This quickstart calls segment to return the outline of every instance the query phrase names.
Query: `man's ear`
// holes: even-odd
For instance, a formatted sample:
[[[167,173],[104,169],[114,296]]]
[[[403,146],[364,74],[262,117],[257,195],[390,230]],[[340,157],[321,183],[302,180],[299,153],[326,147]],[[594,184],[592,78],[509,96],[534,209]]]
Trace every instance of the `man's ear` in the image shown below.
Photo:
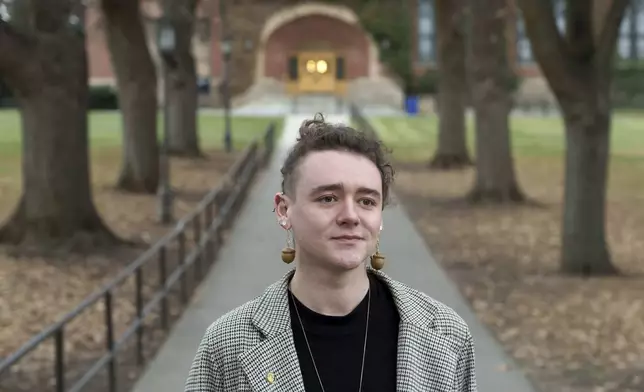
[[[286,195],[282,192],[278,192],[274,198],[274,208],[278,222],[282,228],[288,230],[291,226],[288,217],[288,210],[290,201]]]

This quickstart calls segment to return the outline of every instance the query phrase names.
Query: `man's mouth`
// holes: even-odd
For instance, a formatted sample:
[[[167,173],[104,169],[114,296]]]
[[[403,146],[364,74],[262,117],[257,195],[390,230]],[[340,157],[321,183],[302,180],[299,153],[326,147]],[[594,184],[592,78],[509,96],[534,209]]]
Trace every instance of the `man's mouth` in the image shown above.
[[[342,236],[338,236],[332,237],[332,240],[341,241],[360,241],[364,239],[363,237],[354,235],[344,235]]]

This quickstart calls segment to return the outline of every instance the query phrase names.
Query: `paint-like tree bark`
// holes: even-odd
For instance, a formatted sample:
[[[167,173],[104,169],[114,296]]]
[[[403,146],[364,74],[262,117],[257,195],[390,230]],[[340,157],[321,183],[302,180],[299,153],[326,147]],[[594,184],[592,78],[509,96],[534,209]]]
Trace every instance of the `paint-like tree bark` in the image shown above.
[[[165,67],[165,82],[169,84],[167,89],[169,110],[169,149],[171,154],[176,155],[197,157],[201,155],[198,131],[197,115],[198,97],[196,66],[193,53],[192,39],[194,34],[195,18],[197,0],[163,0],[164,12],[170,17],[171,23],[175,26],[177,49],[175,53],[176,67]]]
[[[468,151],[466,141],[466,132],[465,111],[468,91],[465,62],[465,20],[464,16],[465,4],[464,0],[436,0],[435,9],[438,43],[438,67],[440,72],[438,100],[438,108],[439,120],[437,149],[430,162],[430,167],[437,169],[458,169],[472,164]]]
[[[578,275],[603,275],[616,273],[607,245],[605,229],[606,196],[611,115],[610,92],[612,68],[619,28],[629,0],[615,0],[604,6],[603,18],[598,18],[592,6],[601,6],[591,1],[567,1],[568,8],[565,37],[561,35],[555,23],[551,3],[538,0],[519,0],[518,3],[522,11],[534,54],[563,112],[566,137],[564,209],[561,266],[563,272]]]
[[[476,125],[476,178],[473,188],[469,194],[469,199],[475,202],[492,202],[497,203],[520,202],[525,199],[517,181],[511,147],[511,137],[509,127],[509,118],[512,102],[509,82],[513,76],[508,61],[505,33],[507,5],[506,0],[472,0],[470,4],[471,10],[471,52],[468,61],[470,69],[472,96]]]
[[[157,84],[156,71],[147,44],[140,13],[139,2],[130,0],[101,0],[101,7],[105,21],[105,30],[113,68],[115,72],[118,89],[119,103],[123,121],[123,158],[121,170],[117,183],[118,188],[131,192],[152,193],[156,192],[159,180],[159,149],[157,139]]]
[[[84,12],[79,1],[31,0],[30,5],[21,11],[19,26],[0,20],[0,75],[18,97],[22,122],[22,159],[23,193],[16,209],[0,231],[0,241],[43,249],[61,245],[72,246],[91,246],[116,240],[99,216],[92,199],[89,164],[87,107],[89,91],[87,81],[87,65],[84,35],[81,31]]]

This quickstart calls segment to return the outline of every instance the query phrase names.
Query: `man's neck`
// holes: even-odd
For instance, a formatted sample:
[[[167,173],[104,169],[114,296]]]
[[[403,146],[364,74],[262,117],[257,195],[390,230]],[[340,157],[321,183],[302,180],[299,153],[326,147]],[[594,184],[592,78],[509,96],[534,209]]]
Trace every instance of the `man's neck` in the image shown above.
[[[326,269],[299,262],[290,285],[291,291],[301,303],[310,309],[318,313],[331,316],[342,316],[351,312],[364,298],[369,288],[369,282],[366,269],[361,266],[350,271],[333,272]]]

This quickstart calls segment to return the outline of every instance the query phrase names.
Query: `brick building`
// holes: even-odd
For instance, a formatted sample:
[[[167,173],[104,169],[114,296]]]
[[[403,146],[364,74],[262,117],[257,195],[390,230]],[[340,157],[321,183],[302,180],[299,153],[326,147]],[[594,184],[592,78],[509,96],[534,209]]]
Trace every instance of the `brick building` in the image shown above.
[[[545,97],[551,99],[549,89],[543,79],[538,65],[531,51],[530,43],[526,35],[521,16],[515,0],[508,0],[507,24],[508,54],[510,62],[517,74],[522,77],[522,84],[519,94],[528,100],[533,99],[541,100]],[[414,58],[414,68],[417,73],[421,73],[426,69],[434,67],[436,63],[436,53],[435,49],[436,35],[433,10],[435,0],[410,0],[415,7],[414,14],[414,45],[415,49]],[[622,23],[617,44],[617,53],[619,58],[631,60],[644,60],[644,0],[630,0],[631,3]],[[565,8],[566,0],[552,0],[556,22],[562,31],[565,25]],[[606,11],[612,0],[596,0],[595,4],[594,17],[600,20],[604,18]]]
[[[328,92],[347,95],[350,99],[383,103],[399,103],[402,93],[393,80],[387,77],[379,61],[379,44],[361,27],[359,18],[350,8],[334,2],[285,0],[235,0],[227,3],[229,27],[232,40],[232,88],[238,102],[267,94],[291,94],[311,92]],[[220,35],[221,29],[218,0],[205,0],[200,4],[193,43],[199,78],[216,87],[222,70]],[[507,24],[508,56],[518,74],[524,76],[522,90],[525,94],[549,94],[540,74],[539,68],[534,59],[514,0],[508,0]],[[413,26],[413,68],[418,75],[436,64],[436,33],[433,13],[435,0],[408,0]],[[88,11],[87,22],[88,49],[91,81],[95,84],[112,84],[114,79],[101,26],[100,15],[94,7]],[[633,0],[623,24],[618,44],[618,52],[621,57],[641,59],[644,55],[644,0]],[[155,20],[162,14],[155,0],[141,0],[145,24],[153,54],[156,59],[155,44]],[[563,26],[564,20],[563,7],[565,0],[554,0],[557,24]],[[205,101],[217,104],[216,88],[212,88]],[[601,16],[609,0],[605,1],[594,10],[597,16]]]

